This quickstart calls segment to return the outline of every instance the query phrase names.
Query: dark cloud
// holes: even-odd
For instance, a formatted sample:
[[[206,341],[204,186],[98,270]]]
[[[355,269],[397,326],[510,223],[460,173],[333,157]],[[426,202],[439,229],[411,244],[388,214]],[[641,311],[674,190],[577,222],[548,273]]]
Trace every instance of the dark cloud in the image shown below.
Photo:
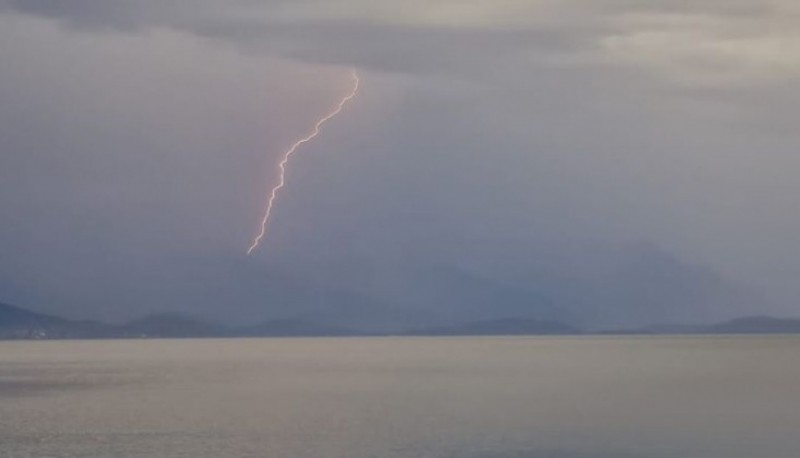
[[[4,0],[0,5],[4,9],[62,20],[71,24],[82,26],[120,27],[127,28],[144,24],[149,24],[153,21],[161,22],[164,18],[160,16],[164,11],[163,6],[159,6],[160,2],[150,2],[150,12],[155,5],[156,9],[156,14],[147,14],[148,8],[135,1],[124,1],[107,2],[91,0],[81,0],[66,2],[43,0],[21,1],[15,0]]]
[[[90,0],[76,0],[68,2],[53,0],[3,0],[0,4],[1,9],[55,19],[72,26],[83,28],[118,29],[127,31],[149,27],[168,26],[188,21],[225,8],[234,2],[222,2],[214,0],[167,0],[163,1],[147,0],[116,0],[112,1]]]
[[[232,43],[254,53],[280,56],[323,64],[346,65],[388,72],[418,74],[443,74],[457,77],[486,78],[493,74],[492,62],[514,61],[521,53],[538,55],[543,58],[564,53],[586,44],[592,33],[574,28],[568,31],[553,25],[501,27],[467,27],[432,25],[411,22],[405,24],[377,23],[361,18],[336,18],[332,19],[309,17],[292,20],[269,21],[267,10],[288,3],[279,1],[257,2],[224,2],[209,0],[198,2],[175,0],[163,2],[122,1],[110,2],[88,0],[68,3],[42,0],[32,2],[7,0],[4,5],[10,10],[57,19],[69,25],[86,28],[132,31],[154,27],[170,28],[203,37]]]
[[[508,316],[548,317],[604,325],[711,319],[765,308],[755,289],[787,305],[800,264],[784,260],[800,222],[793,209],[796,137],[789,128],[797,92],[784,82],[792,67],[763,65],[763,43],[732,53],[714,47],[741,33],[740,22],[764,20],[770,11],[747,17],[751,2],[677,4],[656,8],[622,1],[561,3],[537,13],[532,7],[497,17],[415,14],[402,17],[393,10],[362,13],[356,0],[328,10],[321,3],[184,1],[4,1],[2,19],[2,61],[0,124],[0,208],[7,221],[0,233],[0,295],[4,300],[72,314],[119,318],[175,308],[237,321],[311,314],[337,324],[387,328]],[[365,84],[357,102],[325,130],[325,137],[296,156],[267,245],[252,258],[244,257],[278,153],[335,99],[346,78],[338,65],[360,67]],[[669,47],[697,34],[708,46],[697,47],[726,65],[712,68],[696,65],[695,48]]]
[[[455,28],[392,26],[355,23],[283,24],[274,25],[229,23],[201,25],[192,30],[200,36],[229,40],[255,51],[325,64],[348,65],[393,73],[440,74],[453,76],[490,77],[493,73],[492,63],[515,59],[522,52],[534,52],[543,56],[560,53],[578,44],[578,38],[561,36],[557,31],[520,29],[502,30],[466,30]],[[426,53],[419,53],[419,49],[425,49]]]

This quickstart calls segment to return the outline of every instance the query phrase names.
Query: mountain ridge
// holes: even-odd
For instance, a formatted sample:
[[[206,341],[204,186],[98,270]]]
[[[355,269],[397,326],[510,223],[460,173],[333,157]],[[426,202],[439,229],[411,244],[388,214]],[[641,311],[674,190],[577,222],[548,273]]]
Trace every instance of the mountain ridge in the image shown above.
[[[139,338],[215,338],[264,337],[328,337],[397,335],[414,336],[492,336],[549,335],[694,335],[707,334],[730,335],[763,334],[800,334],[800,318],[782,318],[760,315],[740,317],[721,322],[702,325],[655,325],[641,328],[609,330],[590,330],[557,321],[515,317],[487,320],[468,321],[459,325],[421,327],[398,333],[379,333],[329,325],[308,319],[296,318],[269,320],[245,326],[227,326],[208,322],[180,313],[158,313],[118,325],[89,320],[73,320],[42,313],[0,302],[0,340],[110,339]]]

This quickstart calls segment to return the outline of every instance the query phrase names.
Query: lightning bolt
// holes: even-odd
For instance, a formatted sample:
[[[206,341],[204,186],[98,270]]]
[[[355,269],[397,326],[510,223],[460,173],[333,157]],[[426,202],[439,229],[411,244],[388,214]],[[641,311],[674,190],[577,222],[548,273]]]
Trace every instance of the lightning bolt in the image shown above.
[[[351,74],[353,81],[353,87],[351,91],[339,101],[338,105],[330,112],[318,120],[310,134],[294,143],[284,154],[279,166],[279,179],[278,184],[271,189],[268,199],[266,209],[262,218],[259,232],[253,240],[251,245],[247,251],[247,255],[251,255],[254,250],[259,246],[266,235],[269,222],[278,193],[286,184],[286,168],[291,156],[303,145],[311,141],[319,135],[323,125],[340,113],[348,102],[352,100],[357,95],[359,88],[360,80],[356,71],[352,69]]]

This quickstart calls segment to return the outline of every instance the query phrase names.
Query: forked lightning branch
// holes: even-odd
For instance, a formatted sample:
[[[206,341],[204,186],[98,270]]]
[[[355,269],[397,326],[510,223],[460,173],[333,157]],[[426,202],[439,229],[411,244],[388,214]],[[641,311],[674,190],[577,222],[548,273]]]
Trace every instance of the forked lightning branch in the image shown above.
[[[265,237],[267,232],[273,208],[279,192],[286,185],[286,171],[287,165],[291,157],[300,147],[316,138],[320,133],[322,126],[341,112],[347,103],[355,97],[358,92],[360,81],[356,71],[352,70],[353,87],[351,91],[339,101],[338,105],[334,109],[319,120],[309,134],[291,145],[289,149],[285,152],[279,164],[279,179],[277,184],[271,190],[269,194],[265,211],[260,226],[260,230],[253,240],[251,245],[247,251],[247,255],[251,255],[254,250],[258,248]]]

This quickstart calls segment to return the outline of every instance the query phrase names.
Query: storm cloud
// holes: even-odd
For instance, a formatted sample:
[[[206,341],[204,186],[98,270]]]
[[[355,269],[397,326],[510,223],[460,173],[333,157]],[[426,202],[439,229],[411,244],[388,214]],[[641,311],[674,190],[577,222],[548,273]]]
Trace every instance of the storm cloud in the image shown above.
[[[362,0],[320,1],[82,1],[0,0],[0,140],[0,207],[5,221],[0,233],[0,294],[3,300],[63,314],[121,319],[154,311],[177,310],[237,321],[311,314],[339,324],[386,328],[512,316],[556,318],[598,326],[722,318],[744,313],[795,313],[800,256],[794,237],[800,227],[793,197],[798,192],[796,119],[800,65],[798,8],[790,1],[689,1],[655,5],[620,0],[375,2]],[[266,246],[251,259],[243,255],[256,226],[281,150],[309,128],[348,85],[347,67],[359,68],[365,85],[357,101],[296,157]]]

